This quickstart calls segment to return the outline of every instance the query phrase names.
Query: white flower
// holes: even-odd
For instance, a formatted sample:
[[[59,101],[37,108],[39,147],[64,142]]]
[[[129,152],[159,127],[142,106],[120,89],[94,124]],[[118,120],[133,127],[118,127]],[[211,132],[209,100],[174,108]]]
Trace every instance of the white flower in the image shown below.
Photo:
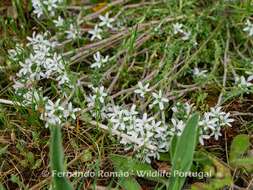
[[[211,136],[203,133],[205,132],[201,129],[200,131],[199,140],[200,144],[204,146],[204,140],[210,139]]]
[[[54,103],[49,99],[48,98],[45,107],[45,113],[41,115],[41,119],[45,121],[46,121],[46,128],[51,125],[55,126],[58,125],[63,125],[62,120],[64,116],[63,114],[64,108],[60,105],[60,101],[62,101],[59,99]]]
[[[230,127],[232,127],[231,123],[234,122],[234,119],[230,118],[229,119],[230,113],[226,113],[226,115],[224,115],[220,116],[221,124],[219,125],[223,126],[227,126],[226,125]]]
[[[37,16],[37,18],[40,18],[44,13],[44,11],[48,13],[49,15],[54,16],[55,14],[55,13],[59,7],[59,4],[63,2],[63,0],[32,0],[32,5],[34,9],[33,11]]]
[[[58,76],[56,79],[58,82],[58,86],[64,85],[68,85],[70,82],[70,80],[67,73],[65,71],[63,74]]]
[[[220,131],[220,127],[218,127],[214,130],[213,130],[211,134],[210,135],[210,136],[214,136],[215,140],[218,140],[220,135],[221,137],[222,135]]]
[[[178,112],[178,110],[177,106],[173,106],[172,109],[173,112],[176,113]]]
[[[25,59],[25,63],[20,62],[19,65],[20,63],[21,68],[18,73],[17,76],[21,77],[32,73],[32,68],[33,62],[32,64],[31,60],[27,59],[26,61]]]
[[[102,29],[99,28],[98,25],[95,25],[94,29],[87,32],[92,35],[90,40],[92,41],[97,38],[97,39],[101,40],[102,38],[101,34],[102,30]]]
[[[109,59],[109,58],[108,54],[106,57],[104,57],[99,53],[101,52],[97,52],[97,53],[93,55],[93,57],[95,61],[91,66],[91,68],[101,68],[101,67],[103,63],[107,63]]]
[[[189,40],[191,35],[191,31],[187,32],[183,32],[183,35],[182,40],[187,41],[185,40]]]
[[[193,71],[193,74],[197,77],[206,77],[207,70],[200,70],[199,68],[195,67]]]
[[[99,103],[104,103],[104,100],[106,96],[107,98],[107,93],[103,91],[105,90],[104,86],[99,86],[101,87],[92,87],[93,92],[94,90],[94,94],[96,97],[101,102]]]
[[[68,108],[64,110],[63,113],[64,117],[67,118],[70,116],[74,121],[76,118],[76,117],[75,113],[80,111],[82,109],[78,108],[73,108],[73,106],[71,102],[69,102],[67,107]]]
[[[114,18],[109,18],[109,12],[108,12],[104,15],[106,16],[99,15],[99,19],[102,21],[99,23],[99,26],[107,26],[109,28],[113,28],[112,24],[110,23],[114,22]]]
[[[64,21],[61,16],[60,17],[59,15],[57,20],[53,20],[53,24],[54,23],[56,27],[62,27],[64,25]]]
[[[49,114],[47,117],[46,121],[45,128],[48,128],[50,126],[57,126],[57,127],[62,124],[61,120],[58,116],[53,114]]]
[[[236,85],[237,83],[239,87],[244,88],[251,87],[253,84],[250,82],[246,80],[244,76],[239,76],[241,77],[236,77],[235,81],[236,83]]]
[[[126,126],[126,122],[129,120],[125,117],[125,110],[117,110],[117,107],[116,110],[109,116],[111,117],[110,120],[113,124],[113,128],[116,129],[121,130],[125,130]]]
[[[13,88],[16,90],[20,89],[25,87],[25,84],[23,82],[15,81],[14,82]]]
[[[9,58],[14,61],[18,61],[19,60],[19,56],[22,55],[22,54],[24,50],[21,44],[17,44],[15,47],[15,49],[8,50]]]
[[[53,11],[58,7],[57,2],[58,4],[58,0],[48,0],[44,1],[44,4],[47,5],[47,10],[49,11],[50,15],[54,16],[55,12]]]
[[[32,5],[34,9],[33,11],[37,16],[37,18],[40,18],[43,14],[43,5],[40,0],[32,0]]]
[[[144,87],[143,84],[140,82],[138,82],[138,85],[139,89],[137,89],[134,91],[136,94],[140,94],[140,96],[144,98],[145,93],[149,92],[151,90],[147,87],[149,87],[149,83],[147,83]]]
[[[249,21],[251,20],[247,20],[245,25],[246,25],[243,30],[243,31],[248,32],[249,37],[250,36],[253,36],[253,24]]]
[[[216,126],[216,122],[219,120],[216,118],[211,118],[212,114],[211,116],[210,112],[206,112],[208,113],[204,113],[204,117],[203,119],[199,121],[199,125],[204,127],[205,130],[209,129],[214,130]]]
[[[152,117],[148,117],[147,113],[144,113],[141,119],[139,118],[137,118],[136,123],[136,129],[139,133],[140,132],[141,135],[144,136],[144,129],[150,130],[151,128],[152,130],[152,125],[151,123],[153,119],[154,121],[154,118]]]
[[[251,82],[253,79],[253,75],[252,75],[247,78],[247,82]]]
[[[155,99],[153,103],[151,104],[151,108],[152,107],[157,104],[159,105],[160,110],[163,110],[164,108],[164,103],[170,102],[169,101],[168,99],[163,97],[162,92],[160,89],[158,94],[156,93],[152,93],[152,95]]]
[[[70,24],[70,27],[68,31],[66,31],[67,37],[67,39],[76,39],[80,38],[81,34],[81,33],[77,27],[72,24]]]
[[[210,114],[211,116],[219,118],[227,113],[224,113],[226,112],[221,111],[222,107],[211,107],[210,110],[211,111]]]
[[[28,41],[29,41],[28,46],[32,46],[34,48],[32,49],[38,50],[45,49],[43,50],[48,50],[48,48],[50,48],[54,47],[54,43],[53,43],[46,39],[46,38],[48,34],[49,33],[40,34],[36,34],[36,32],[33,32],[32,37],[27,37]]]
[[[184,107],[186,111],[187,116],[190,115],[190,114],[192,110],[193,104],[189,104],[187,101],[184,105]]]
[[[178,136],[182,136],[181,135],[185,127],[185,124],[182,120],[178,121],[176,119],[172,118],[171,121],[173,125],[173,128],[170,130]]]
[[[182,26],[183,28],[183,25],[178,23],[174,23],[176,24],[173,24],[173,32],[174,34],[183,33]]]
[[[54,103],[50,100],[49,99],[45,107],[45,108],[47,112],[54,113],[59,111],[63,111],[65,109],[60,105],[60,101],[62,100],[59,99]]]

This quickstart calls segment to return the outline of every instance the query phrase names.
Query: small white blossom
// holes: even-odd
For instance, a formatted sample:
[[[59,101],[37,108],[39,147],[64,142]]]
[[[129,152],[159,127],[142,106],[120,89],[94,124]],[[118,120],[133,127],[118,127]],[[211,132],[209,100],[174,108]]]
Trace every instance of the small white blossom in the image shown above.
[[[193,74],[197,77],[206,77],[207,70],[200,70],[199,68],[195,67],[193,71]]]
[[[187,31],[189,32],[183,32],[183,35],[182,40],[184,40],[185,41],[190,39],[191,35],[191,31]]]
[[[40,18],[43,14],[44,16],[44,11],[51,16],[55,16],[55,14],[57,10],[59,7],[60,3],[64,2],[62,1],[64,0],[32,0],[32,5],[34,9],[33,11],[37,16],[37,18]]]
[[[225,115],[220,116],[221,126],[227,126],[232,127],[231,123],[234,122],[234,119],[228,117],[230,117],[230,113],[226,113]]]
[[[211,134],[210,135],[210,136],[214,136],[215,140],[218,140],[220,135],[221,136],[222,136],[221,132],[219,131],[221,131],[220,127],[218,127],[214,130],[213,130]]]
[[[243,31],[247,32],[249,36],[253,36],[253,25],[250,20],[247,20],[245,25],[246,25],[243,30]]]
[[[16,61],[14,62],[18,61],[24,50],[21,44],[17,44],[15,48],[15,49],[8,50],[9,58],[14,61]]]
[[[222,107],[211,107],[210,110],[211,111],[210,114],[211,116],[219,118],[227,113],[224,113],[226,112],[221,111]]]
[[[80,38],[81,34],[81,33],[77,27],[77,26],[72,25],[74,24],[70,24],[70,27],[68,31],[66,31],[67,37],[67,39],[76,39]]]
[[[247,82],[251,82],[253,79],[253,74],[251,75],[247,78]]]
[[[101,103],[103,104],[104,102],[105,97],[107,97],[107,92],[106,94],[104,86],[99,86],[101,87],[91,87],[94,93],[94,95],[100,102]]]
[[[75,120],[76,118],[76,117],[75,113],[80,111],[82,109],[78,108],[73,108],[73,106],[71,102],[69,102],[67,107],[68,108],[64,110],[63,113],[64,117],[66,118],[70,117]]]
[[[101,52],[97,52],[97,53],[93,55],[93,57],[95,61],[91,66],[91,68],[101,68],[102,66],[102,64],[107,63],[109,59],[109,56],[108,55],[104,57],[99,53]]]
[[[140,82],[138,82],[138,86],[139,88],[134,91],[136,94],[140,94],[140,96],[144,98],[144,95],[151,90],[147,87],[149,87],[149,83],[147,83],[144,87],[143,84]]]
[[[178,121],[176,119],[172,118],[171,121],[173,125],[173,128],[170,130],[178,136],[182,136],[181,135],[185,127],[185,124],[182,120]]]
[[[40,0],[32,0],[32,5],[34,9],[33,11],[37,16],[37,18],[40,18],[43,14],[43,5]]]
[[[101,40],[102,38],[101,34],[102,30],[102,29],[99,28],[98,25],[95,25],[94,29],[87,32],[92,35],[90,39],[92,41],[97,38],[97,39]]]
[[[219,120],[216,118],[212,118],[210,112],[206,112],[208,113],[204,113],[204,117],[203,119],[199,121],[199,124],[201,127],[202,125],[205,130],[208,129],[214,130],[216,126],[216,122]]]
[[[113,28],[112,24],[110,23],[114,22],[114,18],[109,18],[109,12],[108,12],[104,15],[106,16],[99,15],[99,19],[102,21],[99,23],[99,26],[105,26],[109,28]]]
[[[164,103],[170,102],[169,101],[167,98],[163,97],[162,92],[160,89],[158,94],[156,93],[152,93],[152,95],[155,99],[151,105],[151,107],[152,107],[157,104],[159,105],[160,110],[163,110],[164,108]]]
[[[136,125],[136,130],[139,131],[143,136],[144,130],[142,129],[148,128],[146,129],[151,129],[152,127],[151,123],[154,118],[152,117],[148,117],[147,113],[144,113],[142,117],[143,118],[138,118],[136,121],[137,127]]]
[[[201,129],[200,130],[199,140],[200,144],[204,146],[204,140],[207,140],[211,138],[211,136],[203,133],[205,132]]]
[[[239,76],[241,77],[236,77],[235,81],[236,85],[237,83],[239,87],[243,88],[247,88],[252,86],[253,84],[250,82],[246,80],[244,76]]]
[[[182,30],[183,25],[178,23],[174,23],[176,24],[173,24],[173,32],[174,34],[183,33],[183,28]]]
[[[57,20],[53,20],[53,24],[54,23],[56,27],[62,27],[64,25],[64,21],[60,15]]]

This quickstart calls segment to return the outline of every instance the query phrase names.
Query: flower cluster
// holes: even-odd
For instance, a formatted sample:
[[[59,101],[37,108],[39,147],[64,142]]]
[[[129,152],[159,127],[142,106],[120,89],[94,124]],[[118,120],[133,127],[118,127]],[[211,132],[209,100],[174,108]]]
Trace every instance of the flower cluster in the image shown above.
[[[121,132],[128,135],[132,138],[138,141],[143,143],[142,145],[138,145],[134,144],[123,138],[121,139],[120,143],[125,145],[126,149],[132,148],[139,153],[137,153],[137,157],[140,157],[143,150],[144,149],[140,150],[140,146],[151,145],[157,148],[151,151],[144,150],[147,154],[142,155],[145,161],[150,162],[151,157],[155,158],[159,158],[159,152],[166,152],[169,148],[169,144],[170,134],[167,126],[162,123],[161,121],[157,121],[153,116],[148,116],[147,112],[142,114],[136,110],[136,106],[133,104],[129,110],[118,106],[112,106],[108,113],[108,118],[109,124],[111,124],[113,129],[116,129]]]
[[[67,121],[71,119],[74,120],[76,119],[76,112],[78,112],[82,109],[78,108],[73,108],[73,106],[71,102],[61,104],[61,100],[59,98],[55,103],[48,99],[47,97],[45,98],[44,98],[46,103],[45,104],[45,109],[43,113],[41,115],[40,119],[45,121],[46,124],[45,125],[46,129],[49,126],[60,126],[64,125]]]
[[[88,107],[92,107],[95,108],[91,110],[91,114],[94,118],[97,116],[96,112],[96,108],[99,108],[99,112],[102,119],[103,120],[114,129],[128,135],[135,140],[143,143],[142,145],[138,144],[134,144],[126,139],[121,137],[120,143],[125,145],[126,149],[132,148],[139,153],[135,156],[139,157],[144,156],[141,158],[149,162],[151,157],[155,158],[159,157],[159,152],[163,152],[168,151],[169,145],[170,132],[167,125],[162,122],[157,120],[153,115],[149,116],[148,113],[142,113],[138,111],[135,104],[132,104],[131,108],[129,109],[124,106],[116,105],[111,104],[106,102],[107,93],[104,92],[105,90],[103,86],[94,88],[92,87],[93,94],[87,97]],[[146,144],[156,147],[156,149],[152,151],[148,151],[145,147]],[[159,104],[161,96],[161,91],[155,100]],[[147,154],[142,154],[144,150]],[[143,145],[143,148],[139,148]],[[162,98],[164,102],[165,99]]]
[[[50,125],[62,125],[69,117],[75,120],[75,113],[80,110],[72,107],[72,103],[63,101],[62,99],[58,99],[55,103],[46,96],[44,97],[43,95],[45,88],[39,86],[39,82],[43,79],[43,80],[56,81],[59,88],[63,95],[67,96],[66,92],[64,91],[65,87],[71,89],[75,88],[70,79],[70,75],[67,70],[67,66],[62,56],[54,52],[55,42],[52,42],[46,39],[47,34],[39,34],[33,33],[33,36],[27,38],[29,42],[28,42],[27,46],[30,52],[30,54],[25,57],[23,56],[20,57],[21,50],[18,45],[15,49],[9,51],[10,55],[9,58],[14,62],[18,62],[21,67],[17,75],[17,79],[15,79],[13,87],[15,91],[15,93],[19,98],[20,103],[25,106],[30,106],[35,105],[35,109],[41,113],[41,119],[45,121],[47,127]],[[61,102],[65,102],[61,104]]]
[[[58,83],[59,87],[65,86],[73,89],[69,75],[66,69],[66,65],[63,58],[58,54],[52,51],[55,45],[55,42],[51,42],[46,39],[46,34],[39,34],[33,33],[33,37],[28,37],[28,47],[31,48],[31,52],[28,57],[24,60],[19,61],[21,68],[17,74],[18,80],[14,82],[24,84],[24,86],[27,86],[27,83],[33,83],[42,79],[47,79],[54,78]],[[18,85],[16,85],[16,90],[19,90]]]
[[[199,121],[200,131],[199,141],[203,146],[204,144],[204,140],[213,137],[216,139],[214,140],[218,140],[219,136],[222,136],[221,131],[222,127],[227,126],[231,127],[231,123],[235,120],[231,118],[230,117],[230,113],[227,113],[220,110],[223,108],[219,107],[212,107],[210,110],[210,112],[205,112],[203,118]]]
[[[44,15],[46,15],[55,16],[56,12],[55,12],[63,2],[63,0],[32,0],[32,5],[34,9],[33,11],[37,16],[37,18],[39,18]]]
[[[222,107],[212,107],[211,109],[210,107],[210,112],[205,112],[203,116],[201,118],[199,122],[199,129],[200,133],[199,136],[199,140],[200,144],[204,145],[204,140],[206,139],[210,139],[212,136],[216,140],[222,135],[221,132],[222,127],[227,126],[232,127],[231,123],[235,120],[231,118],[230,117],[230,113],[228,113],[221,111]],[[171,120],[173,125],[172,132],[176,135],[180,136],[182,134],[184,127],[185,129],[185,124],[187,120],[191,115],[194,109],[193,105],[191,105],[188,103],[177,103],[173,108],[172,106],[173,115]]]

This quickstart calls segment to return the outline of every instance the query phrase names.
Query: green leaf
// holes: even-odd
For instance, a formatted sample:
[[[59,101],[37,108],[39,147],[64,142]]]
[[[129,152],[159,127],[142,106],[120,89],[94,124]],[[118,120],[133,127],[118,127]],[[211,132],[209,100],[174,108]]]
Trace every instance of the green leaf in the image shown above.
[[[4,154],[5,154],[7,150],[9,145],[6,145],[6,146],[0,149],[0,157]]]
[[[180,172],[187,172],[190,170],[193,160],[194,152],[196,144],[197,139],[198,127],[197,129],[199,119],[199,115],[198,114],[194,114],[188,121],[185,128],[176,145],[175,153],[174,154],[172,160],[172,171],[171,176],[168,183],[169,185],[169,189],[172,190],[180,190],[182,187],[185,181],[186,177],[181,177],[177,175],[175,175],[175,173]]]
[[[0,183],[0,190],[6,190],[4,186]]]
[[[238,158],[239,158],[246,152],[250,145],[249,136],[245,134],[241,134],[239,135],[238,135],[233,139],[230,149],[229,158],[231,163],[232,161]]]
[[[176,150],[176,146],[178,141],[178,136],[176,135],[172,138],[169,152],[170,154],[170,158],[173,158]]]
[[[251,165],[252,167],[253,165],[253,157],[245,157],[247,158],[242,158],[233,160],[233,164],[237,166],[242,166],[247,167]]]
[[[154,181],[158,182],[163,183],[165,184],[166,180],[166,178],[156,175],[154,175],[154,177],[151,176],[151,174],[156,174],[158,171],[152,168],[149,164],[143,163],[130,157],[128,157],[112,154],[110,157],[112,161],[116,171],[121,172],[125,172],[133,176],[136,176],[148,179]]]
[[[123,189],[128,190],[140,190],[142,189],[138,182],[137,182],[135,178],[131,177],[124,178],[122,177],[119,182],[119,184]]]
[[[26,188],[25,184],[20,180],[18,176],[12,175],[11,176],[10,180],[14,183],[16,183],[19,187],[19,188],[24,190],[28,190],[28,188]]]
[[[64,173],[64,153],[62,145],[61,128],[56,126],[53,126],[49,129],[51,129],[51,133],[50,150],[50,159],[51,168],[53,176],[53,189],[56,190],[63,190],[61,189],[67,190],[71,190],[73,189],[71,185],[68,181],[66,177],[64,175],[60,175]]]
[[[206,181],[210,181],[207,183],[195,183],[191,186],[191,190],[219,190],[226,186],[227,186],[231,185],[232,181],[231,173],[230,172],[230,168],[229,168],[220,161],[213,155],[209,153],[206,153],[202,152],[202,157],[207,156],[208,160],[208,164],[211,161],[216,170],[215,174],[214,172],[210,173],[212,171],[204,171],[209,173],[207,177],[211,177]],[[213,175],[214,174],[216,175]]]

